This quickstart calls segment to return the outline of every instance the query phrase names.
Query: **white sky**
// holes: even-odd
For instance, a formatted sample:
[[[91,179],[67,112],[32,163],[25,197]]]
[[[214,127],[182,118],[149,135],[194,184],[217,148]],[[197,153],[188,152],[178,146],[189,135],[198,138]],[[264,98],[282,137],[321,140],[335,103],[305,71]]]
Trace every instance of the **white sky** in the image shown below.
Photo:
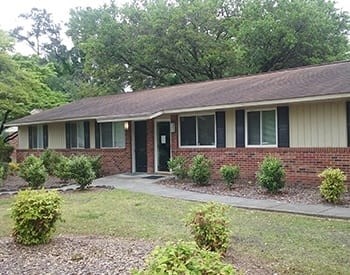
[[[45,8],[48,12],[52,14],[52,17],[55,23],[61,23],[62,28],[64,23],[68,22],[69,16],[69,9],[77,7],[97,7],[110,2],[109,0],[0,0],[0,28],[7,31],[21,25],[22,20],[18,18],[18,15],[24,13],[30,13],[31,8],[35,7],[41,9]],[[350,14],[350,0],[336,0],[338,8],[348,11]],[[129,0],[117,0],[114,2],[118,5],[121,5]],[[24,53],[21,46],[20,51]]]

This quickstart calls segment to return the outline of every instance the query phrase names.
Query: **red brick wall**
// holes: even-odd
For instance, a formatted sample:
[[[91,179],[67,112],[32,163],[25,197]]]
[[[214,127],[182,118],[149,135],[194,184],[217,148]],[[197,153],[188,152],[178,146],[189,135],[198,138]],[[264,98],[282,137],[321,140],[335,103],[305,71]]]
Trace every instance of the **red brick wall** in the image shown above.
[[[154,124],[154,120],[148,120],[147,123],[147,172],[150,173],[154,173],[155,170],[154,165]]]
[[[350,180],[350,148],[221,148],[199,149],[185,149],[179,148],[173,149],[173,155],[180,155],[185,156],[189,160],[197,154],[203,154],[213,161],[213,178],[220,178],[219,171],[222,164],[239,164],[241,172],[241,178],[254,181],[256,172],[260,163],[266,155],[270,154],[281,159],[286,170],[286,180],[290,183],[301,183],[309,185],[317,185],[321,182],[317,175],[328,167],[341,168]]]
[[[107,175],[119,173],[131,172],[132,163],[131,150],[131,140],[130,129],[126,131],[126,143],[124,149],[61,149],[57,149],[56,151],[61,153],[65,156],[87,154],[85,155],[95,156],[99,155],[102,156],[102,161],[103,175]],[[26,156],[33,154],[39,156],[44,150],[29,150],[17,149],[17,161],[19,162],[23,161]]]

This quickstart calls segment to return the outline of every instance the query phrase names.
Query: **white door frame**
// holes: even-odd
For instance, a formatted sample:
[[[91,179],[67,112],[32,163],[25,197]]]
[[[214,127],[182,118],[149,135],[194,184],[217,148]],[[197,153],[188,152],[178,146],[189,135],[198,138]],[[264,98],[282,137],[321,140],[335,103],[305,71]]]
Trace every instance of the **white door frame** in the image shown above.
[[[158,140],[157,123],[160,122],[169,122],[169,133],[170,151],[170,159],[172,156],[172,149],[171,130],[171,120],[169,119],[154,119],[154,169],[155,173],[159,173],[157,172],[164,173],[170,173],[170,170],[169,172],[165,171],[158,171]]]

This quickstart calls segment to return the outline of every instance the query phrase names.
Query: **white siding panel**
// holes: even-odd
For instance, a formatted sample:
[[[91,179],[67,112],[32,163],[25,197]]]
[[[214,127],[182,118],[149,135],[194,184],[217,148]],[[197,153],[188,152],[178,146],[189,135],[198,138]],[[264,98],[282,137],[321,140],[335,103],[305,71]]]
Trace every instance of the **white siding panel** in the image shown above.
[[[232,109],[228,110],[227,109],[225,116],[226,138],[226,147],[235,147],[235,111]]]
[[[324,102],[322,103],[316,103],[292,105],[290,107],[290,135],[291,139],[290,144],[291,147],[347,147],[346,124],[346,109],[345,102]]]
[[[65,124],[63,123],[54,123],[52,124],[48,124],[48,148],[51,149],[63,149],[66,147],[65,140]]]
[[[19,144],[18,147],[20,149],[28,149],[29,147],[28,129],[28,126],[19,126],[18,131]]]

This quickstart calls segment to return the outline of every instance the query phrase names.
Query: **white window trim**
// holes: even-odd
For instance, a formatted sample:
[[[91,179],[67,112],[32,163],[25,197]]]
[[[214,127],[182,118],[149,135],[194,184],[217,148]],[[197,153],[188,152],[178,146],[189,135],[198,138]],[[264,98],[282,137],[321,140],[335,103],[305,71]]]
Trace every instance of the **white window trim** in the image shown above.
[[[126,138],[124,126],[123,125],[124,137],[124,147],[118,147],[114,146],[110,147],[103,147],[102,144],[102,129],[101,124],[108,123],[112,123],[112,144],[115,144],[115,138],[114,133],[115,123],[123,123],[121,122],[116,122],[112,121],[110,122],[101,122],[100,125],[99,133],[100,137],[100,148],[103,149],[125,149],[126,147]]]
[[[277,108],[264,108],[262,109],[251,109],[245,110],[245,147],[250,148],[277,148],[278,146],[278,125]],[[251,112],[260,112],[260,141],[261,143],[262,124],[261,122],[262,118],[261,113],[264,111],[275,111],[275,130],[276,144],[270,144],[266,145],[262,144],[258,145],[248,145],[248,113]]]
[[[85,146],[85,136],[84,125],[84,121],[75,121],[70,123],[70,128],[73,123],[74,123],[76,127],[76,142],[77,146],[75,147],[71,146],[71,149],[86,149]],[[82,123],[83,135],[83,146],[78,146],[78,123]],[[72,143],[73,138],[72,136],[72,132],[71,134],[71,145]]]
[[[217,137],[216,128],[216,114],[212,112],[210,113],[194,113],[183,115],[179,115],[178,118],[178,138],[179,148],[216,148],[217,144],[216,135]],[[198,127],[197,117],[200,116],[208,116],[210,115],[214,116],[214,145],[198,145]],[[196,143],[197,145],[181,145],[181,118],[184,117],[191,117],[194,116],[196,117]]]

